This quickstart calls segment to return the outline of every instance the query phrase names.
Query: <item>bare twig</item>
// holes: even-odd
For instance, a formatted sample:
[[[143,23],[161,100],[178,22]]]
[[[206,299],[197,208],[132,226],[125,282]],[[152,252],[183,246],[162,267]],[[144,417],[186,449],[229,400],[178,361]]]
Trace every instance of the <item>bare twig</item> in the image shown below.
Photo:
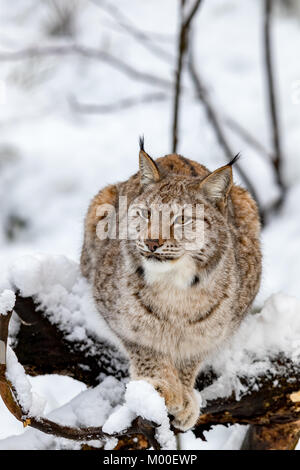
[[[169,63],[173,61],[173,55],[168,52],[163,48],[159,45],[154,42],[153,33],[151,36],[140,29],[114,5],[110,4],[107,2],[100,2],[93,0],[93,3],[99,7],[107,12],[117,23],[120,27],[135,39],[144,47],[158,57]],[[160,44],[161,42],[161,35],[160,37]]]
[[[99,2],[96,0],[92,0],[95,4],[103,9],[110,14],[119,25],[136,39],[143,42],[144,46],[154,53],[158,53],[167,63],[173,57],[163,49],[158,51],[156,46],[153,42],[153,37],[141,30],[130,21],[117,7],[106,2]],[[155,94],[146,94],[139,99],[127,98],[118,102],[105,105],[87,105],[73,102],[74,107],[80,112],[93,113],[103,113],[116,111],[120,109],[125,109],[145,102],[158,101],[165,99],[167,96],[162,93]],[[237,134],[246,142],[262,154],[272,159],[272,155],[259,141],[255,139],[253,135],[230,117],[226,116],[224,122],[231,130]],[[195,2],[194,8],[191,11],[186,21],[189,24],[198,7]]]
[[[121,20],[125,23],[124,27],[128,25],[128,24],[134,27],[141,33],[144,35],[145,40],[160,42],[165,42],[174,43],[174,36],[171,34],[164,31],[159,31],[161,32],[151,30],[151,31],[147,29],[147,31],[144,30],[142,31],[136,27],[129,16],[125,16],[125,15],[119,8],[118,11],[114,4],[113,6],[111,3],[105,2],[102,0],[91,0],[94,4],[102,8],[107,9],[111,8],[111,14],[115,16],[115,19]]]
[[[48,0],[47,4],[48,3],[50,11],[48,15],[48,20],[46,24],[48,34],[51,36],[66,36],[73,37],[75,30],[75,22],[76,10],[78,6],[77,2],[72,1],[66,2],[62,2],[58,0]]]
[[[143,95],[139,97],[135,97],[125,98],[115,102],[107,104],[85,104],[78,102],[75,97],[70,97],[70,103],[73,109],[78,112],[89,114],[101,114],[114,112],[126,109],[142,104],[163,101],[168,99],[168,94],[161,92],[156,93],[148,93]]]
[[[178,36],[177,55],[177,62],[175,75],[174,92],[173,114],[172,135],[172,150],[174,153],[177,151],[178,141],[178,125],[180,105],[181,92],[181,88],[183,65],[184,57],[188,48],[189,34],[192,21],[200,5],[202,0],[195,0],[189,12],[185,18],[184,13],[185,0],[180,0],[180,31]]]
[[[205,108],[208,118],[215,132],[218,141],[223,149],[227,159],[230,161],[235,152],[231,148],[220,123],[218,116],[214,108],[202,83],[199,72],[196,70],[193,58],[192,53],[190,53],[189,58],[188,65],[191,77],[194,84],[197,95],[197,97],[201,102]],[[237,162],[236,167],[241,176],[252,195],[256,201],[258,206],[262,224],[264,220],[263,213],[257,193],[253,185],[246,174]]]
[[[224,124],[232,131],[237,135],[245,142],[252,147],[258,152],[262,155],[267,157],[270,162],[273,158],[273,154],[259,141],[245,128],[238,122],[228,116],[224,116]]]
[[[70,45],[34,47],[31,47],[11,52],[0,52],[0,61],[6,62],[13,61],[18,61],[28,59],[35,57],[39,57],[67,55],[78,55],[88,59],[92,59],[102,61],[133,79],[139,81],[155,86],[158,86],[168,90],[172,86],[172,82],[166,79],[157,76],[150,73],[137,70],[126,62],[105,51],[94,48],[73,44]]]
[[[265,0],[264,5],[264,43],[265,65],[268,99],[268,103],[270,111],[272,137],[274,158],[273,163],[277,182],[281,190],[281,195],[279,199],[276,203],[276,208],[279,208],[283,203],[285,195],[285,186],[282,177],[282,153],[277,105],[276,100],[272,54],[271,27],[272,6],[274,2],[271,0]]]

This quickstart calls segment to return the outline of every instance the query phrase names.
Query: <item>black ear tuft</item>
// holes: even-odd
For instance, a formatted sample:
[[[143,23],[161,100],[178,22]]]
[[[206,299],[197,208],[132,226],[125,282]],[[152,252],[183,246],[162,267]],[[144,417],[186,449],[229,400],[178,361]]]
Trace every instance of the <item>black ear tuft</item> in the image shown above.
[[[140,136],[139,138],[139,142],[140,150],[143,151],[144,151],[144,136]]]
[[[241,156],[240,152],[237,154],[236,154],[234,158],[226,165],[231,166],[232,166],[239,160]]]
[[[150,183],[158,182],[160,179],[160,173],[157,165],[150,155],[147,154],[144,149],[144,138],[143,136],[139,138],[140,149],[139,154],[139,161],[140,179],[142,186]]]

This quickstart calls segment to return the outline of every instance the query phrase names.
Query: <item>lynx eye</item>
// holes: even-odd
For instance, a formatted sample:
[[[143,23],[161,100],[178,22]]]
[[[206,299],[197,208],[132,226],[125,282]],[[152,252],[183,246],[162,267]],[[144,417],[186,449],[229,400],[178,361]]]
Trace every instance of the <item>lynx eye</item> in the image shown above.
[[[177,225],[186,225],[191,223],[192,221],[192,217],[185,217],[182,215],[175,217],[174,224]]]
[[[151,216],[151,211],[147,209],[139,209],[139,213],[141,217],[147,220],[149,220]]]

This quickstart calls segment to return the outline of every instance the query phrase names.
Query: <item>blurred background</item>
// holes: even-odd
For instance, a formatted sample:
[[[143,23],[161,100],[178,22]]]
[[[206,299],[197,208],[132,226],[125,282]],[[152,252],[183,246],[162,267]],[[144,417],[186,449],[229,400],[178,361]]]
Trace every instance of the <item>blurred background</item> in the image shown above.
[[[239,152],[243,155],[234,171],[235,181],[250,190],[258,202],[263,224],[262,241],[264,259],[262,287],[256,301],[258,309],[274,291],[300,297],[300,132],[300,2],[296,0],[150,0],[1,0],[0,25],[0,246],[1,277],[12,262],[22,255],[39,252],[64,255],[79,261],[83,231],[83,221],[90,199],[105,185],[126,179],[138,169],[138,136],[144,134],[146,151],[155,158],[175,151],[214,170]]]
[[[300,36],[300,3],[296,0],[225,0],[180,1],[94,0],[2,0],[0,18],[0,194],[1,198],[0,259],[4,268],[20,255],[38,251],[64,254],[78,261],[80,253],[84,216],[90,199],[104,185],[128,178],[138,168],[138,136],[144,133],[147,151],[155,158],[176,151],[207,166],[212,171],[238,152],[242,154],[239,167],[235,167],[235,181],[251,189],[256,196],[264,222],[262,241],[264,253],[264,272],[262,289],[257,302],[262,303],[269,293],[280,291],[299,296],[300,224],[298,202],[300,198],[300,66],[299,62]]]

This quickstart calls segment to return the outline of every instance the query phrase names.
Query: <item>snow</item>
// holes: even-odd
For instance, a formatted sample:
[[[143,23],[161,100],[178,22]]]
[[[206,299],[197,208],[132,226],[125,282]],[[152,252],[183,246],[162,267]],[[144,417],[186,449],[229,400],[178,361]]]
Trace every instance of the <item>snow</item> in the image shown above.
[[[238,450],[241,446],[248,428],[247,426],[235,424],[229,427],[221,426],[213,426],[209,432],[204,431],[204,436],[207,440],[207,442],[195,437],[192,431],[188,431],[180,434],[180,450],[216,450],[216,442],[218,446],[218,450]]]
[[[9,382],[12,383],[17,394],[18,400],[22,409],[26,415],[31,416],[38,416],[42,415],[45,406],[45,402],[42,397],[32,392],[30,383],[26,375],[23,367],[18,361],[15,354],[9,346],[7,349],[7,357],[6,368],[7,366],[6,376]]]
[[[61,403],[66,402],[61,406],[56,407],[46,416],[51,420],[64,425],[81,427],[92,426],[102,426],[110,414],[113,413],[123,395],[124,391],[124,385],[112,377],[107,377],[101,384],[88,390],[81,382],[68,380],[65,387],[59,387]],[[17,437],[9,437],[0,441],[0,449],[22,449],[28,447],[28,449],[75,449],[81,447],[78,443],[64,439],[51,436],[47,436],[39,431],[29,428],[22,434]],[[32,383],[39,392],[43,391],[48,396],[53,394],[53,390],[49,392],[45,378],[41,378],[43,386]],[[52,381],[52,387],[56,386],[58,389],[59,381],[62,385],[66,378],[61,377],[60,380]],[[92,446],[99,446],[99,442],[89,441]],[[70,395],[73,385],[74,398]],[[112,439],[108,441],[108,446],[115,441]],[[77,393],[74,393],[74,389],[77,389]]]
[[[299,278],[300,228],[300,220],[298,206],[300,195],[300,185],[296,185],[290,188],[285,202],[279,216],[271,220],[264,230],[262,235],[263,259],[263,281],[259,296],[256,302],[260,306],[265,299],[275,292],[282,292],[300,298]]]
[[[156,391],[151,384],[143,380],[129,382],[126,387],[125,397],[125,403],[111,415],[103,426],[103,430],[111,434],[120,431],[129,427],[132,422],[136,417],[140,416],[159,425],[156,430],[155,435],[163,450],[176,449],[175,435],[171,432],[167,409],[163,398]]]
[[[155,157],[170,152],[170,136],[172,89],[165,87],[166,100],[141,104],[118,112],[90,115],[78,113],[69,105],[71,97],[88,104],[109,104],[125,98],[161,91],[154,83],[145,84],[100,61],[71,56],[50,56],[14,62],[1,62],[0,91],[0,203],[0,313],[8,312],[14,304],[13,291],[18,288],[24,295],[33,295],[46,311],[47,317],[55,324],[60,323],[69,339],[78,339],[87,348],[91,346],[90,337],[96,335],[118,345],[117,340],[97,313],[87,284],[80,276],[78,267],[85,211],[92,196],[104,185],[125,179],[138,169],[138,135],[145,134],[147,151]],[[273,372],[265,356],[280,348],[295,362],[299,361],[299,310],[300,222],[298,205],[300,196],[299,71],[297,58],[300,45],[299,7],[292,15],[276,11],[273,24],[274,50],[284,160],[283,173],[288,192],[281,211],[271,217],[262,234],[263,262],[262,285],[254,307],[261,313],[246,319],[240,330],[217,356],[209,359],[221,375],[215,384],[201,394],[203,401],[208,396],[227,395],[232,388],[240,398],[244,389],[234,376],[240,372],[250,375],[267,367]],[[105,2],[76,0],[73,37],[55,37],[48,32],[53,21],[50,2],[34,0],[3,0],[0,13],[0,52],[19,50],[31,46],[77,44],[103,49],[140,70],[171,81],[174,67],[175,47],[174,39],[178,23],[177,8],[172,0],[144,2],[122,0],[110,3],[121,12],[123,22],[137,25],[146,34],[153,35],[153,41],[171,60],[153,54],[115,21],[109,11],[96,5]],[[212,0],[202,4],[194,27],[196,63],[213,103],[221,116],[234,118],[270,150],[271,134],[268,126],[262,50],[262,1]],[[12,352],[8,349],[9,368],[24,396],[24,404],[32,414],[41,411],[45,402],[44,414],[76,425],[87,422],[123,427],[140,411],[149,416],[153,391],[149,393],[149,402],[133,404],[123,383],[105,380],[91,391],[72,379],[47,376],[26,379]],[[179,152],[214,169],[226,161],[204,111],[195,98],[189,78],[185,73],[183,80],[186,91],[183,96],[180,126]],[[242,152],[241,165],[253,181],[264,206],[271,204],[279,192],[270,164],[226,125],[226,131],[234,153]],[[75,444],[23,428],[0,403],[0,448],[77,448]],[[180,435],[181,447],[187,449],[239,449],[246,428],[238,425],[227,428],[218,425],[206,434],[207,443],[195,438],[191,432]],[[11,318],[9,345],[15,344],[20,321],[14,313]],[[250,351],[260,359],[250,367]],[[165,420],[165,445],[168,446],[168,424]],[[114,446],[112,438],[105,444],[106,448]],[[238,173],[234,171],[235,181],[242,183]],[[116,399],[108,397],[116,389]]]
[[[89,389],[74,380],[78,391],[79,384],[83,390],[74,397],[72,390],[73,382],[64,391],[60,389],[58,395],[58,384],[63,378],[56,378],[51,391],[48,386],[47,377],[34,378],[45,384],[37,392],[33,389],[34,381],[26,376],[23,366],[19,364],[13,351],[9,346],[7,357],[7,378],[13,383],[22,407],[29,416],[48,416],[53,420],[64,425],[85,427],[90,426],[103,426],[104,433],[113,434],[128,428],[136,417],[140,416],[157,424],[156,437],[162,449],[176,449],[176,438],[171,430],[166,406],[163,399],[148,382],[142,380],[126,383],[110,376],[105,377],[97,387]],[[239,400],[246,390],[237,377],[247,377],[251,379],[265,373],[272,375],[273,371],[271,360],[280,350],[296,364],[300,364],[300,300],[284,294],[274,294],[266,302],[260,313],[247,316],[234,336],[224,345],[219,353],[209,358],[204,365],[211,365],[219,378],[198,395],[199,405],[205,406],[206,400],[230,396],[233,391]],[[94,324],[95,311],[84,308],[92,300],[92,293],[80,284],[83,280],[75,263],[70,262],[64,257],[46,255],[38,258],[26,257],[26,263],[20,263],[22,285],[25,290],[30,288],[30,292],[49,309],[47,315],[69,332],[81,321],[81,335],[79,339],[88,343],[89,328]],[[236,426],[222,431],[218,426],[207,434],[208,442],[201,443],[190,431],[179,434],[180,449],[212,449],[216,438],[219,448],[238,449],[246,431],[246,426]],[[54,448],[77,448],[77,444],[61,439],[51,437],[39,439],[41,432],[30,429],[17,438],[8,438],[0,441],[0,448],[23,448],[24,443],[39,449]],[[21,288],[17,281],[19,273],[16,262],[10,274],[11,281],[17,288]],[[116,439],[112,438],[103,443],[106,449],[114,447]],[[93,331],[103,339],[111,340],[109,331],[107,339],[102,329]],[[71,271],[67,277],[61,274],[62,265]],[[59,394],[66,397],[63,406],[57,401]],[[82,312],[77,312],[78,305],[83,298]],[[28,433],[33,439],[28,443]],[[35,276],[34,270],[42,274]],[[58,286],[62,292],[60,296]]]
[[[87,386],[81,382],[67,376],[54,375],[46,375],[48,374],[42,376],[28,377],[33,393],[37,394],[45,399],[45,404],[44,413],[45,415],[69,402],[80,393],[87,390]]]
[[[31,392],[44,398],[45,403],[44,414],[48,415],[54,410],[62,407],[83,391],[87,389],[86,385],[72,378],[65,376],[48,375],[33,377],[28,377],[31,387]],[[6,449],[4,442],[7,442],[6,437],[11,436],[21,435],[19,440],[16,442],[14,441],[15,437],[11,437],[11,442],[12,448],[17,448],[21,445],[26,447],[27,439],[30,440],[27,434],[32,435],[36,433],[37,449],[45,437],[43,433],[27,428],[25,432],[22,423],[15,419],[3,404],[0,408],[0,420],[6,423],[6,427],[0,429],[0,438],[4,441],[0,443],[1,449]]]
[[[234,390],[236,398],[240,399],[246,389],[237,377],[258,377],[267,371],[269,375],[276,374],[271,362],[281,350],[295,364],[300,364],[300,300],[284,294],[273,294],[266,302],[260,313],[247,316],[238,330],[228,343],[227,347],[223,347],[220,352],[208,361],[218,376],[217,380],[210,386],[203,390],[201,394],[203,400],[229,396]]]
[[[0,294],[0,315],[4,315],[12,311],[15,304],[15,295],[13,291],[6,289]]]
[[[208,364],[212,365],[219,377],[212,386],[200,395],[203,400],[208,393],[209,398],[227,396],[234,390],[238,399],[242,395],[244,389],[237,376],[258,376],[266,370],[272,373],[272,366],[270,359],[280,351],[284,351],[286,356],[296,363],[300,358],[300,300],[285,294],[279,293],[271,296],[266,302],[260,313],[247,316],[234,336],[228,340],[228,344],[217,354],[207,360]],[[81,341],[90,353],[95,346],[92,338],[95,334],[101,340],[106,340],[114,344],[119,343],[97,311],[93,302],[91,288],[80,274],[78,265],[63,256],[53,255],[29,255],[15,262],[9,272],[10,283],[24,295],[33,295],[38,302],[50,321],[58,325],[65,333],[66,339]],[[126,392],[128,396],[135,395],[136,406],[141,405],[140,413],[147,417],[146,405],[148,401],[143,398],[148,394],[140,392],[139,385],[135,393],[132,385]],[[160,408],[157,402],[154,406],[149,406],[149,410],[156,409],[159,414]],[[151,419],[159,423],[159,418],[152,415]],[[130,410],[139,414],[138,410],[129,407]],[[149,397],[153,395],[149,391]]]
[[[25,297],[29,296],[33,296],[42,290],[43,287],[51,291],[56,285],[60,285],[65,289],[69,289],[74,285],[76,274],[77,276],[78,265],[74,270],[75,263],[61,256],[55,256],[47,259],[47,262],[43,262],[46,258],[42,255],[36,254],[33,256],[25,256],[21,258],[18,258],[17,262],[12,265],[11,270],[11,282],[13,286],[20,291],[20,294]]]
[[[120,432],[123,430],[128,428],[136,417],[135,412],[130,409],[127,405],[124,405],[119,407],[110,415],[105,423],[104,422],[103,430],[109,434],[112,434]]]
[[[119,404],[122,399],[124,392],[124,384],[113,377],[108,377],[103,380],[101,384],[94,388],[88,390],[78,397],[74,399],[71,406],[72,410],[81,426],[99,426],[103,425],[106,419]]]
[[[59,324],[67,340],[84,342],[86,348],[92,348],[93,341],[88,337],[96,335],[101,339],[105,339],[120,347],[119,342],[99,313],[94,304],[90,284],[81,276],[78,264],[68,259],[64,256],[39,254],[22,256],[8,269],[8,276],[11,286],[23,296],[34,296],[43,311],[44,309],[48,319],[54,324]]]

